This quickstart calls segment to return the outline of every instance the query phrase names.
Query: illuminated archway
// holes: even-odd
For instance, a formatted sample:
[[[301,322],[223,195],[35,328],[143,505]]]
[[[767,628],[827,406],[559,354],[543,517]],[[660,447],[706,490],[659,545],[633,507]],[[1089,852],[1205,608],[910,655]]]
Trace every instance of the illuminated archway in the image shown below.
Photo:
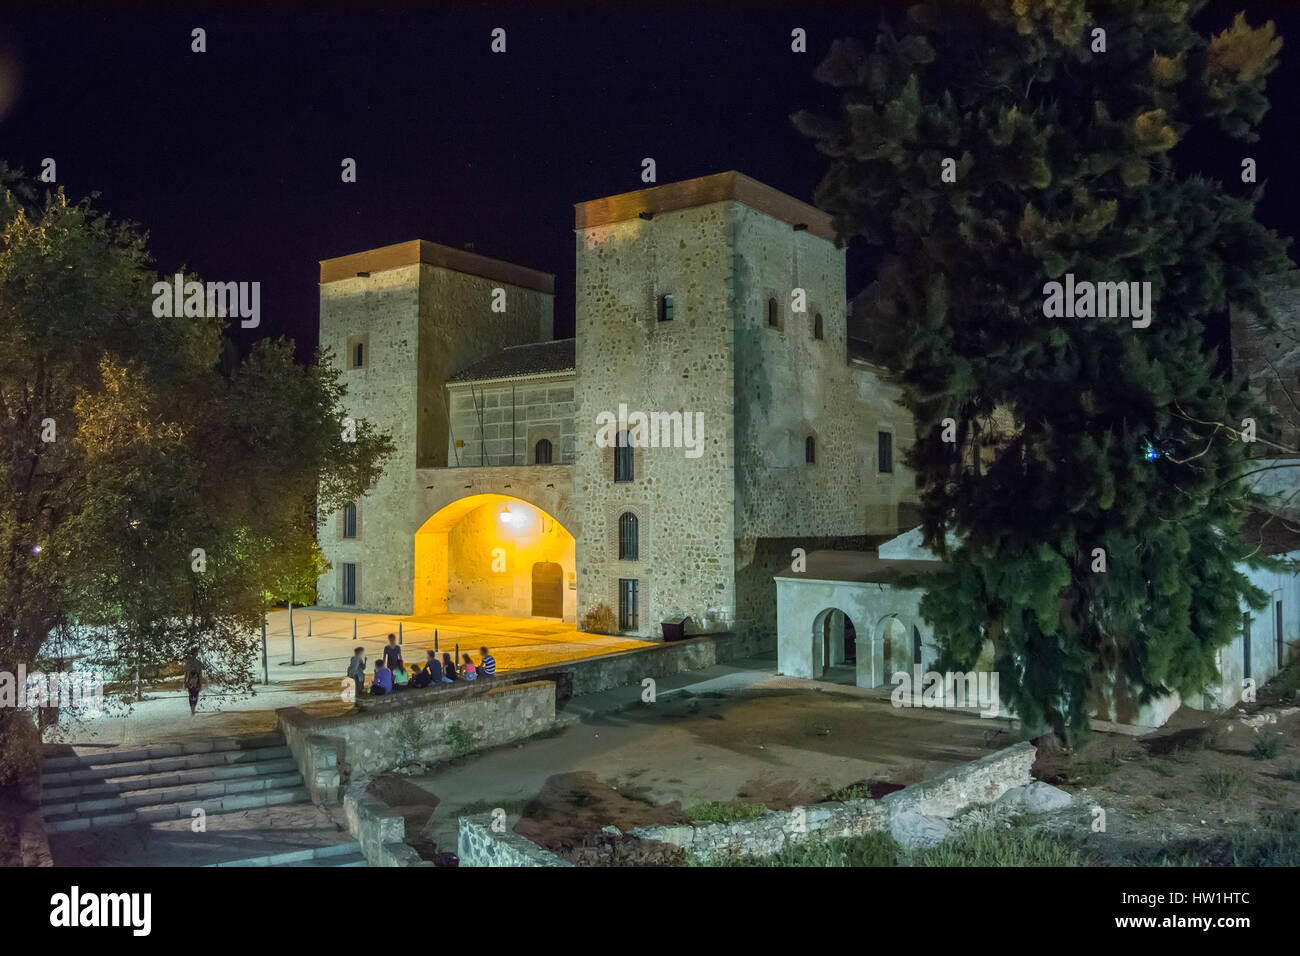
[[[559,565],[563,583],[561,590],[562,619],[576,621],[576,593],[571,586],[575,573],[575,539],[571,533],[549,513],[524,499],[502,494],[475,494],[454,501],[433,514],[415,534],[414,612],[417,616],[445,613],[487,614],[529,618],[534,614],[534,565]],[[554,602],[549,600],[541,610],[554,611]]]

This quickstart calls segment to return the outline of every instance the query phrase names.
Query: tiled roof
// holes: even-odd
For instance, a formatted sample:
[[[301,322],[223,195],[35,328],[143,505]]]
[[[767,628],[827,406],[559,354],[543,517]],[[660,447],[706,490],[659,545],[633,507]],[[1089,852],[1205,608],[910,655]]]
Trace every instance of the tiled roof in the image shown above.
[[[447,382],[456,383],[515,378],[545,374],[559,373],[575,370],[575,338],[507,347],[495,355],[471,365],[450,377]]]

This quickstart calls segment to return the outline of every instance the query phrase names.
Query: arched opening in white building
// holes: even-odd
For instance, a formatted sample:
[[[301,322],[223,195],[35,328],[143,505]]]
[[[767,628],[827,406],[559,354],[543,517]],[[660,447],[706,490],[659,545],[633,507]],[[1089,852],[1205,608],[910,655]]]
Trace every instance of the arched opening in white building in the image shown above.
[[[845,612],[837,608],[828,608],[817,614],[813,624],[813,677],[820,678],[828,676],[828,672],[837,667],[852,668],[857,660],[857,631],[852,621]]]

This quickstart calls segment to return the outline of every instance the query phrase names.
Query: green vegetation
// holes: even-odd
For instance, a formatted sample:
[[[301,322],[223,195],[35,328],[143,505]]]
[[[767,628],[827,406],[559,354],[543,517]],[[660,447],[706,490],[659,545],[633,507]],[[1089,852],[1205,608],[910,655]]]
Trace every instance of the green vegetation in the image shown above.
[[[1276,758],[1279,754],[1282,742],[1282,735],[1278,733],[1262,733],[1256,740],[1250,752],[1252,757],[1261,760],[1270,760]]]
[[[688,817],[695,823],[730,823],[751,820],[767,812],[767,807],[761,803],[733,803],[711,802],[692,806],[686,812]]]
[[[1206,771],[1201,778],[1202,785],[1207,793],[1212,797],[1219,800],[1227,800],[1239,792],[1245,781],[1244,774],[1238,769],[1231,767],[1217,767]]]
[[[827,799],[830,802],[842,802],[852,800],[857,800],[872,799],[869,789],[865,785],[859,784],[853,784],[841,788],[830,795]]]
[[[459,758],[467,755],[475,749],[475,744],[471,734],[458,722],[448,726],[444,732],[444,741],[451,750],[453,758]]]

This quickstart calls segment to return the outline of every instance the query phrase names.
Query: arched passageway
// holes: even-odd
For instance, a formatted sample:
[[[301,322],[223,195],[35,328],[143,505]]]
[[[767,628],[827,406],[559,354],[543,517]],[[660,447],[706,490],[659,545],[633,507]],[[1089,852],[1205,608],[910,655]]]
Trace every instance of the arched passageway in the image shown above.
[[[549,513],[522,499],[504,494],[477,494],[454,501],[433,514],[415,534],[414,614],[460,613],[576,620],[575,543],[573,535]]]

